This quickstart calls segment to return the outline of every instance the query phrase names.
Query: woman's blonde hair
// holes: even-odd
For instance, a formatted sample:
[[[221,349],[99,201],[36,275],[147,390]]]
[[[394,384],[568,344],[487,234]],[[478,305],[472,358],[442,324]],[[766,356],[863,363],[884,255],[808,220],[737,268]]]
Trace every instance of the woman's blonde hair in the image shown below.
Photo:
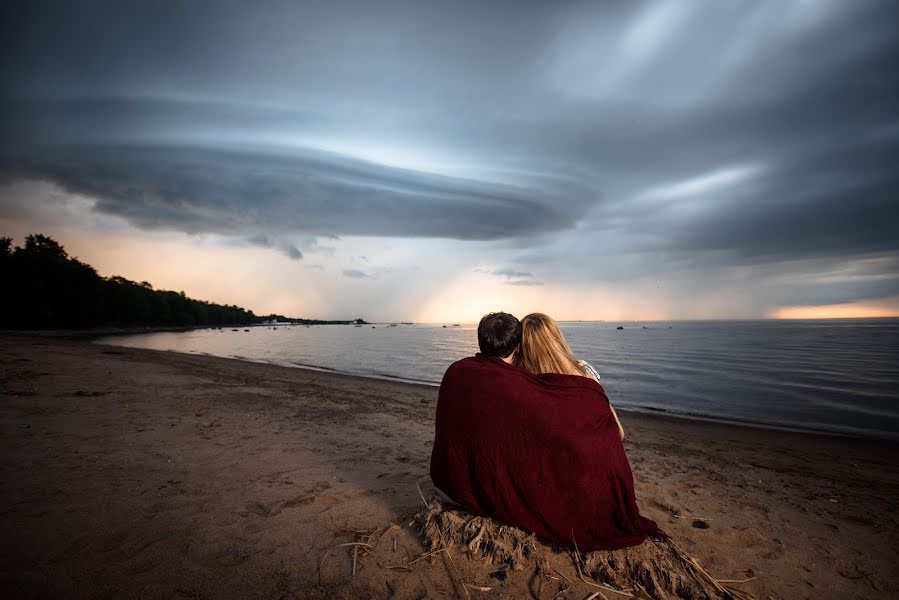
[[[513,358],[513,365],[535,374],[546,373],[552,373],[587,376],[585,369],[580,365],[571,350],[555,321],[547,315],[540,313],[533,313],[524,317],[521,321],[521,343],[518,351]]]

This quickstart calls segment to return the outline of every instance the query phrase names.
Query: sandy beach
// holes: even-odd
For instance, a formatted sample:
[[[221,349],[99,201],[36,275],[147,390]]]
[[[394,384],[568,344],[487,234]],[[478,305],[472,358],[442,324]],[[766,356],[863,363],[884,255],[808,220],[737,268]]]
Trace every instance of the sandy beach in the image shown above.
[[[53,337],[5,334],[0,336],[2,452],[2,586],[13,598],[434,598],[458,596],[458,580],[490,590],[470,592],[474,598],[521,598],[534,596],[533,571],[503,573],[456,550],[452,565],[442,556],[393,570],[426,552],[408,521],[420,503],[416,482],[428,498],[435,493],[427,475],[437,388],[202,356],[115,347]],[[717,578],[748,581],[738,585],[758,598],[887,598],[899,596],[897,443],[758,429],[621,412],[640,507]],[[369,553],[353,558],[359,531],[378,530]],[[552,556],[553,564],[574,579],[574,565],[563,551]],[[576,581],[562,597],[583,600],[594,590]],[[550,598],[568,583],[561,579],[555,588],[544,588],[541,597]]]

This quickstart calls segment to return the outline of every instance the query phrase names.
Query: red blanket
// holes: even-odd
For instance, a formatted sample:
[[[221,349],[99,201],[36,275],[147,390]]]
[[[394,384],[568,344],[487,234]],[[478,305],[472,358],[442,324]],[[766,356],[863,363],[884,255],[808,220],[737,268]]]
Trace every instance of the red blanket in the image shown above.
[[[431,461],[431,477],[436,487],[475,514],[485,515],[535,534],[539,537],[571,548],[575,542],[580,550],[616,549],[638,544],[648,536],[664,536],[653,521],[640,516],[636,505],[632,474],[605,391],[596,381],[585,377],[552,374],[532,375],[496,358],[479,355],[456,362],[446,371],[439,392],[436,419],[436,433]]]

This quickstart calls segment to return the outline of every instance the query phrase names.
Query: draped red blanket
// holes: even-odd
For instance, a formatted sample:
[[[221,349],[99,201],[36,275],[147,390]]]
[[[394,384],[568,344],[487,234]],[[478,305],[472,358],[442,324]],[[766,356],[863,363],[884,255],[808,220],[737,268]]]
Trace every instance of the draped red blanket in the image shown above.
[[[439,392],[436,419],[436,433],[431,460],[431,477],[436,487],[475,514],[485,515],[535,534],[539,537],[571,548],[574,540],[580,550],[616,549],[638,544],[649,535],[663,535],[654,522],[641,516],[636,505],[632,473],[604,389],[595,381],[585,377],[552,374],[532,375],[497,358],[480,355],[455,362],[445,373]]]

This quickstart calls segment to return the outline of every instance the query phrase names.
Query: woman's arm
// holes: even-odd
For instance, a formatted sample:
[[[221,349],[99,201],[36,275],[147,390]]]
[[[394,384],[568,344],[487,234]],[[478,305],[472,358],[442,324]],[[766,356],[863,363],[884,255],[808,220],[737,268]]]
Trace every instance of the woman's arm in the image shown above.
[[[610,408],[618,428],[621,440],[623,441],[625,437],[624,431],[617,414],[614,408],[610,402]]]
[[[598,382],[600,381],[600,376],[593,366],[585,361],[579,359],[579,363],[584,369],[588,375]],[[618,428],[621,440],[623,441],[625,437],[624,431],[617,414],[610,401],[610,408]]]
[[[583,368],[587,375],[592,378],[598,382],[600,382],[600,376],[598,372],[592,365],[583,360],[578,360],[578,364]]]

